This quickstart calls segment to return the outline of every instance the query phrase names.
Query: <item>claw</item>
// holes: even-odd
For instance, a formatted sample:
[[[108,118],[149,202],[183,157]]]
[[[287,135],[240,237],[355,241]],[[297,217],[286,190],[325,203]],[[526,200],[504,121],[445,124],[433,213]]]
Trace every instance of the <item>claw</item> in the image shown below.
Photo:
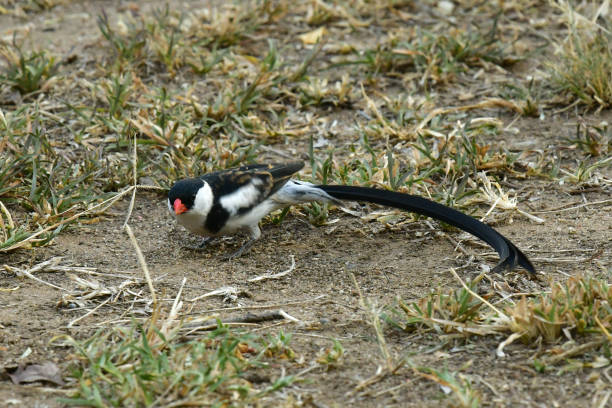
[[[256,240],[256,239],[251,238],[253,239],[250,239],[244,244],[236,251],[228,255],[225,255],[222,259],[226,261],[229,261],[234,259],[240,257],[248,252],[253,245]]]

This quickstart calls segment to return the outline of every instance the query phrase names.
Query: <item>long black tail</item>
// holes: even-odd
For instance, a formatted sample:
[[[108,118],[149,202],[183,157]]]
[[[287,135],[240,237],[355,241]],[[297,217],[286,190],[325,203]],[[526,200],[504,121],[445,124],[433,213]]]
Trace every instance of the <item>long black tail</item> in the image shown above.
[[[518,264],[531,273],[535,274],[535,268],[527,257],[509,240],[492,228],[472,217],[451,208],[422,197],[373,188],[338,185],[321,185],[317,186],[333,197],[341,200],[364,201],[409,211],[437,219],[466,231],[486,242],[496,250],[500,257],[500,261],[493,270],[512,269]]]

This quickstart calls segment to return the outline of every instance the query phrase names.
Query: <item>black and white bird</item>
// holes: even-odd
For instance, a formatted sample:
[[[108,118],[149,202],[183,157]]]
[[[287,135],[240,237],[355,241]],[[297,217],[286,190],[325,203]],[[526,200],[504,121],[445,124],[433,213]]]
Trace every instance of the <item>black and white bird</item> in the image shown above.
[[[243,255],[261,235],[259,221],[272,211],[292,205],[315,201],[333,203],[342,207],[342,200],[363,201],[406,210],[437,219],[466,231],[488,243],[499,253],[500,261],[495,269],[513,269],[517,264],[534,274],[535,268],[526,256],[509,240],[492,228],[472,217],[446,206],[418,196],[372,188],[340,185],[316,185],[290,178],[305,166],[301,161],[282,164],[257,164],[209,173],[200,177],[180,180],[169,190],[168,205],[179,223],[193,233],[209,238],[237,233],[243,231],[249,233],[250,239],[229,258]]]

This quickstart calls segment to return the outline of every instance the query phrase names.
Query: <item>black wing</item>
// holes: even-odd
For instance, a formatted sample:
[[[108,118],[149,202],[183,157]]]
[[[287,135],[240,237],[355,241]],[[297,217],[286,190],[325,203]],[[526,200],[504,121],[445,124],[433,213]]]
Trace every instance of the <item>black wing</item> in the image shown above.
[[[253,164],[209,173],[200,177],[210,185],[216,198],[222,197],[232,193],[238,189],[253,183],[255,179],[259,181],[257,188],[261,191],[261,199],[256,204],[264,200],[283,186],[290,178],[294,174],[304,167],[304,162],[293,162],[284,164]]]
[[[535,268],[527,257],[509,240],[494,229],[474,218],[449,207],[418,196],[365,187],[358,187],[338,185],[321,185],[317,186],[337,199],[369,202],[410,211],[440,220],[470,233],[491,245],[499,253],[500,261],[494,270],[505,269],[512,269],[518,264],[531,273],[535,273]]]
[[[200,177],[209,184],[213,192],[214,199],[210,214],[207,218],[206,228],[214,233],[218,232],[223,226],[228,218],[233,215],[240,215],[246,213],[272,195],[286,183],[293,174],[303,168],[304,164],[300,161],[286,164],[256,164],[209,173]]]

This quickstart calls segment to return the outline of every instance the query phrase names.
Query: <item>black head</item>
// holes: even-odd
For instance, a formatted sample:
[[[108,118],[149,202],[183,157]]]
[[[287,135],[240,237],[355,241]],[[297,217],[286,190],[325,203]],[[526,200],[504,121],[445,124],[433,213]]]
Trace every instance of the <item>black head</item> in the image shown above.
[[[175,183],[168,193],[168,198],[169,206],[173,209],[175,213],[180,214],[191,209],[193,207],[196,195],[198,191],[204,184],[203,180],[196,178],[187,179],[181,180]]]

